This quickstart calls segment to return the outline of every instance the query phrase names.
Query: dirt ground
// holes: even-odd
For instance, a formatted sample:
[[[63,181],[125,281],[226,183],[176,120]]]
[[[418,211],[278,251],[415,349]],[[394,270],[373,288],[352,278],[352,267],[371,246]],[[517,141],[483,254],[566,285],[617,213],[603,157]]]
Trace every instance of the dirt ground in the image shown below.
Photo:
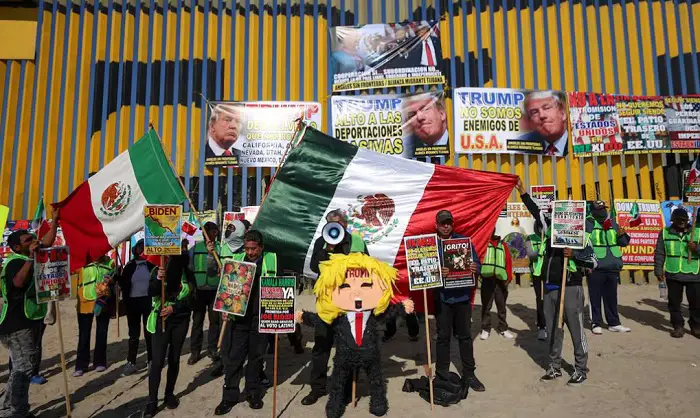
[[[566,387],[566,377],[554,382],[544,383],[539,380],[547,361],[546,343],[536,340],[534,291],[527,287],[511,289],[508,302],[508,321],[517,338],[508,342],[495,333],[487,341],[476,340],[474,345],[478,376],[487,387],[484,393],[470,392],[468,398],[458,405],[447,408],[436,406],[434,416],[527,417],[697,417],[700,407],[700,340],[687,334],[683,339],[672,339],[664,303],[659,300],[657,287],[651,285],[627,285],[619,289],[619,310],[624,324],[632,328],[632,333],[593,336],[588,330],[590,375],[583,387]],[[140,417],[147,398],[146,356],[142,341],[138,365],[143,367],[143,372],[129,377],[120,377],[127,350],[127,322],[121,318],[121,338],[117,338],[115,321],[110,324],[108,358],[111,363],[107,371],[100,374],[92,371],[79,378],[68,377],[74,409],[72,417]],[[430,415],[430,405],[414,394],[400,392],[405,378],[419,378],[426,360],[424,330],[421,321],[421,338],[418,343],[409,341],[404,327],[399,328],[397,335],[383,347],[384,373],[388,380],[389,416],[406,418]],[[312,407],[301,406],[300,400],[309,390],[307,382],[311,348],[312,329],[304,327],[306,353],[296,356],[285,338],[280,338],[278,403],[278,417],[324,417],[325,397]],[[189,337],[183,349],[180,373],[176,389],[182,405],[175,411],[163,410],[158,417],[210,417],[221,398],[222,378],[213,379],[209,374],[210,361],[206,358],[194,366],[188,366]],[[50,380],[44,386],[31,386],[30,401],[34,414],[43,418],[65,416],[57,326],[47,328],[44,340],[43,374]],[[77,341],[77,327],[74,301],[64,301],[61,306],[69,374],[73,371]],[[265,407],[259,411],[252,411],[246,403],[239,404],[229,413],[229,417],[269,417],[272,412],[272,390],[264,397]],[[367,379],[362,373],[358,385],[359,402],[356,409],[349,408],[346,417],[369,417]],[[478,334],[481,308],[478,302],[475,306],[472,335]],[[567,333],[564,348],[564,360],[573,363],[572,347]],[[305,295],[299,298],[298,306],[308,309],[313,308],[313,297]],[[8,376],[7,363],[0,365],[0,378],[3,388]],[[454,342],[452,352],[453,363],[459,358]],[[0,358],[7,358],[7,351],[0,347]],[[269,371],[273,360],[268,355]],[[435,332],[431,319],[431,333]]]

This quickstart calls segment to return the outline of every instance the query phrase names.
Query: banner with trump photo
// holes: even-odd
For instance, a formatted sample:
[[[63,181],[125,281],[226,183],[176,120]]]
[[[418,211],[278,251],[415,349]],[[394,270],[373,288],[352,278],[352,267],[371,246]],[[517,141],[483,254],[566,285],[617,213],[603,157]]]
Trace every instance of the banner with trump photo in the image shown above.
[[[475,88],[465,87],[454,90],[455,152],[459,154],[482,153],[519,153],[557,156],[567,156],[569,138],[566,95],[563,91],[537,91],[517,89],[489,88]]]
[[[331,54],[331,69],[333,77],[333,92],[363,89],[419,85],[442,85],[446,80],[440,69],[442,60],[441,45],[437,21],[421,21],[391,24],[370,24],[359,26],[344,26],[330,28]]]
[[[316,102],[285,102],[264,101],[260,102],[211,102],[209,122],[205,147],[205,167],[226,166],[259,167],[278,167],[287,151],[301,121],[317,129],[321,129],[322,114],[320,104]]]
[[[446,113],[443,92],[410,95],[332,96],[332,135],[336,138],[376,152],[408,158],[419,157],[449,156],[450,150]]]

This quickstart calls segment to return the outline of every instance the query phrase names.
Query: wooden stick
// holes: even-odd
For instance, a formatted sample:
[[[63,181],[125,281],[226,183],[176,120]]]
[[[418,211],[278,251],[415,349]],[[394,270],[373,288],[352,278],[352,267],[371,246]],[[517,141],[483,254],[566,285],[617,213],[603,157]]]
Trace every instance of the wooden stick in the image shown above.
[[[117,338],[120,339],[120,325],[119,308],[119,304],[120,290],[119,285],[115,280],[115,291],[116,311],[117,333]],[[119,247],[123,244],[121,244],[114,248],[116,255],[116,263],[117,267],[121,267],[121,258],[119,252]]]
[[[425,325],[426,335],[427,357],[427,368],[429,385],[430,397],[430,401],[431,411],[435,410],[434,409],[434,392],[433,383],[432,366],[431,347],[429,326],[428,313],[427,291],[423,288],[424,307]]]
[[[568,257],[564,257],[564,262],[562,278],[561,289],[560,294],[559,313],[558,320],[557,324],[563,328],[564,324],[564,303],[566,284],[567,271],[568,261],[569,261]]]
[[[274,356],[273,379],[273,395],[272,416],[274,418],[276,418],[276,400],[278,380],[278,334],[274,333]]]
[[[165,282],[166,278],[164,276],[161,282],[161,311],[165,306]],[[161,267],[159,267],[165,270],[165,256],[160,255],[160,261]],[[162,332],[165,333],[165,323],[166,319],[164,316],[162,319]]]
[[[223,339],[225,332],[226,326],[228,322],[228,317],[224,318],[224,314],[221,314],[222,324],[221,323],[221,328],[217,344],[217,349],[221,349],[222,343],[223,343]]]
[[[66,408],[67,416],[70,417],[71,415],[71,407],[69,390],[68,383],[67,372],[63,339],[62,327],[59,306],[57,301],[53,301],[56,315],[59,336],[60,356],[63,377],[64,383],[64,392],[66,404]]]
[[[355,369],[354,371],[353,369],[352,389],[352,402],[353,408],[356,408],[357,403],[356,399],[357,399],[356,393],[357,381],[357,369]]]
[[[695,221],[695,207],[691,207],[691,219],[692,223],[690,225],[691,230],[690,241],[694,242]],[[688,262],[691,262],[692,257],[692,253],[689,249],[688,254]]]

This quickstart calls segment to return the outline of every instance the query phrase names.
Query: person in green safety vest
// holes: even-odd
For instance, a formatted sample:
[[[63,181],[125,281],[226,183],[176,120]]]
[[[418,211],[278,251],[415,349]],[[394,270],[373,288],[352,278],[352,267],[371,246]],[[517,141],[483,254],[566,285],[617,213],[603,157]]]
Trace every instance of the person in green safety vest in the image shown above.
[[[33,267],[35,251],[40,247],[50,247],[55,240],[60,213],[55,211],[49,232],[44,235],[40,241],[32,234],[26,230],[15,231],[8,236],[7,243],[12,252],[5,260],[0,276],[0,289],[4,302],[0,316],[0,342],[9,352],[12,364],[5,390],[4,402],[0,405],[0,416],[15,417],[30,417],[29,388],[32,375],[41,360],[41,337],[43,320],[47,312],[47,304],[37,304]]]
[[[178,377],[181,351],[188,332],[193,292],[195,284],[194,274],[189,268],[189,255],[187,251],[188,240],[184,239],[181,243],[182,247],[182,255],[168,257],[165,267],[153,269],[148,291],[152,299],[152,309],[147,320],[147,329],[152,336],[153,361],[150,369],[148,382],[149,390],[148,401],[144,417],[153,417],[157,411],[158,393],[161,380],[162,370],[165,365],[166,355],[168,368],[166,381],[164,401],[165,405],[168,409],[176,409],[180,402],[174,394],[175,385]],[[161,296],[164,279],[165,304],[161,306]],[[163,330],[163,318],[165,318],[165,327]]]
[[[691,227],[689,223],[688,214],[684,208],[677,208],[671,214],[671,226],[662,230],[659,234],[654,255],[654,272],[660,282],[666,281],[668,293],[668,306],[672,328],[671,337],[680,338],[684,336],[684,320],[681,310],[684,286],[689,308],[689,325],[691,334],[700,339],[700,244],[700,228],[697,224],[697,216]],[[695,229],[691,241],[691,232],[690,227]]]
[[[619,320],[617,297],[617,289],[623,264],[621,248],[625,247],[630,243],[630,238],[623,228],[619,226],[614,218],[609,216],[606,204],[602,201],[596,201],[591,204],[591,210],[586,222],[586,231],[590,236],[591,244],[598,260],[598,265],[588,277],[588,285],[592,333],[596,335],[602,334],[602,323],[601,300],[605,310],[605,316],[609,332],[629,332],[630,328],[623,326]]]
[[[263,408],[262,389],[259,378],[263,365],[263,359],[267,338],[258,332],[259,322],[259,308],[260,276],[278,276],[277,255],[273,253],[264,251],[263,235],[254,229],[247,232],[244,237],[244,252],[233,255],[233,260],[255,263],[257,266],[249,298],[245,316],[237,316],[229,315],[227,329],[224,334],[221,351],[225,374],[222,400],[215,410],[215,415],[225,415],[238,403],[242,401],[239,387],[244,363],[248,360],[245,372],[245,391],[249,407],[256,410]]]
[[[231,257],[237,249],[233,249],[220,241],[220,229],[214,222],[205,222],[203,232],[210,240],[203,240],[196,243],[190,252],[190,268],[194,273],[196,283],[195,300],[192,311],[192,325],[190,346],[191,352],[188,362],[189,366],[197,363],[201,358],[201,353],[203,342],[204,317],[208,316],[209,325],[207,343],[207,354],[215,364],[219,359],[217,346],[221,323],[221,314],[213,310],[220,278],[218,265],[211,254],[215,252],[221,258]],[[234,235],[240,231],[233,231]]]
[[[93,363],[96,372],[105,372],[107,365],[107,341],[110,316],[111,312],[96,313],[95,309],[98,298],[102,296],[98,290],[105,286],[109,287],[113,283],[114,271],[114,261],[106,255],[84,266],[79,273],[77,288],[77,298],[78,341],[76,362],[73,376],[78,377],[87,372],[90,364],[90,349],[93,318],[96,324],[95,346]]]
[[[488,243],[486,252],[482,261],[480,274],[482,278],[481,296],[482,306],[480,339],[485,340],[489,337],[491,330],[491,309],[495,299],[499,321],[496,329],[499,335],[507,339],[512,339],[516,336],[508,330],[506,304],[508,293],[508,286],[513,277],[511,256],[509,246],[496,234],[494,229],[492,236]]]

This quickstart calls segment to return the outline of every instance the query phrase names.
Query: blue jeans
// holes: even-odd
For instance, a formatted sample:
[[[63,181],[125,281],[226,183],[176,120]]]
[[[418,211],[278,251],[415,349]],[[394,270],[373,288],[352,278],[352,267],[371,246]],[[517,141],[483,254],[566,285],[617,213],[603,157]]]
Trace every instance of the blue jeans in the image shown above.
[[[30,380],[37,358],[36,353],[38,349],[37,344],[41,331],[39,324],[36,326],[14,332],[10,334],[0,336],[0,341],[4,347],[8,349],[12,363],[12,367],[5,391],[5,395],[0,408],[0,417],[22,418],[27,416],[30,410],[29,401],[29,392]]]

